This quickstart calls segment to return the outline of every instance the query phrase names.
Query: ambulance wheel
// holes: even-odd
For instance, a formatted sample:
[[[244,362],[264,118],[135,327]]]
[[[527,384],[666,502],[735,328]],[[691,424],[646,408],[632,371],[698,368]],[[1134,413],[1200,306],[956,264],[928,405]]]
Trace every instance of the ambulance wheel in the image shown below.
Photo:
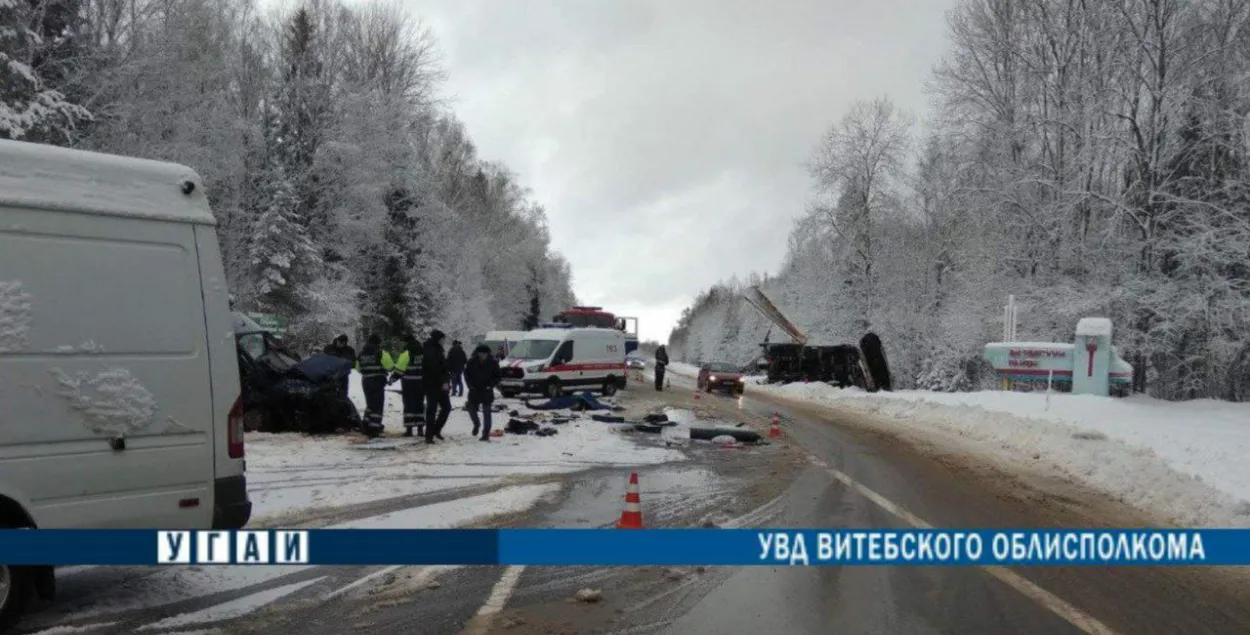
[[[619,384],[619,380],[614,376],[609,376],[604,383],[602,390],[605,397],[613,397],[617,392]]]
[[[31,567],[0,565],[0,633],[8,632],[17,624],[32,605],[37,595],[37,568]],[[0,528],[19,528],[14,523],[0,520]]]
[[[553,399],[563,396],[563,389],[559,379],[552,377],[549,381],[546,387],[546,396]]]

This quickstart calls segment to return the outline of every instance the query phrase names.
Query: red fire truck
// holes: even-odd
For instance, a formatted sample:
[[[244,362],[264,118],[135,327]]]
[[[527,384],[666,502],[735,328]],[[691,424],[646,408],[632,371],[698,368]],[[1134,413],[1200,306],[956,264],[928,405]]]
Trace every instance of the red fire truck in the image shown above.
[[[576,306],[568,309],[554,316],[553,321],[556,325],[565,325],[576,328],[580,327],[609,328],[619,330],[626,334],[626,355],[638,349],[638,341],[637,318],[631,317],[618,317],[612,313],[604,311],[602,307]]]

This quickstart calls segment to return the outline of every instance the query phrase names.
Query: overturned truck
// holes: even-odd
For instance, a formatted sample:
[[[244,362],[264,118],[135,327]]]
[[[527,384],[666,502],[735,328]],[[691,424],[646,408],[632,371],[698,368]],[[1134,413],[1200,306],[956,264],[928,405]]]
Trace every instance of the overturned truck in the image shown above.
[[[769,383],[809,382],[814,381],[834,384],[842,388],[854,386],[871,391],[892,389],[888,365],[880,338],[871,332],[864,335],[857,346],[849,344],[827,345],[810,345],[806,334],[784,315],[759,287],[751,287],[742,297],[758,311],[789,336],[794,342],[774,343],[767,341],[761,343]]]

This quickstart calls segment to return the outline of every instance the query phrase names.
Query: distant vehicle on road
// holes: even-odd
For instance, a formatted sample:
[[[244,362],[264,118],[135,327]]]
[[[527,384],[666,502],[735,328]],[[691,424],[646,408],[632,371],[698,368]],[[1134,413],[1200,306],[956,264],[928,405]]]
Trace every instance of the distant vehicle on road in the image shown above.
[[[709,362],[701,365],[697,380],[698,389],[709,393],[715,390],[724,390],[731,394],[740,395],[744,392],[745,377],[741,369],[733,365],[720,362]]]
[[[632,356],[627,358],[626,362],[628,367],[635,370],[646,370],[646,361],[639,357]]]
[[[516,346],[525,336],[527,332],[521,331],[490,331],[484,335],[482,339],[474,344],[484,344],[488,346],[498,359],[502,360],[510,354],[512,348]]]
[[[633,317],[619,317],[612,313],[604,311],[602,307],[577,306],[566,310],[554,316],[553,322],[580,328],[602,328],[618,330],[625,334],[626,354],[635,352],[639,348],[638,327],[638,319]]]

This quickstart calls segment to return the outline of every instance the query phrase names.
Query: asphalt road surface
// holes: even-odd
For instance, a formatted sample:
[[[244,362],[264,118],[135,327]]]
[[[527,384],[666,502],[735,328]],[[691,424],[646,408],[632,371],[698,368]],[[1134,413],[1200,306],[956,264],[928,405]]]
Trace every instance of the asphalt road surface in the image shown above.
[[[532,568],[469,567],[461,569],[314,567],[234,592],[239,596],[304,582],[308,584],[261,611],[217,625],[208,632],[326,634],[352,632],[439,635],[505,633],[517,635],[584,634],[758,635],[762,633],[807,634],[1054,634],[1250,634],[1250,601],[1242,572],[1176,568],[1082,567],[1017,569],[948,567]],[[694,402],[690,380],[673,376],[672,390],[658,395],[635,383],[623,399],[663,399],[674,406],[697,409],[702,416],[747,422],[763,430],[774,411],[783,417],[784,439],[760,450],[692,449],[690,461],[640,470],[644,516],[649,527],[694,526],[880,528],[924,526],[949,527],[1146,526],[1150,521],[1122,507],[1064,483],[1007,474],[865,429],[866,422],[814,407],[769,401],[750,394],[738,399],[705,395]],[[610,525],[620,513],[626,471],[603,470],[548,477],[566,483],[560,498],[497,524],[516,526],[589,527]],[[229,598],[225,595],[95,620],[109,624],[90,633],[122,633]],[[32,620],[28,633],[56,624],[91,625],[91,619],[55,614]],[[386,503],[398,507],[430,503],[456,493]],[[587,604],[573,598],[580,589],[599,590],[602,599]],[[144,630],[155,635],[189,630],[170,627]]]

